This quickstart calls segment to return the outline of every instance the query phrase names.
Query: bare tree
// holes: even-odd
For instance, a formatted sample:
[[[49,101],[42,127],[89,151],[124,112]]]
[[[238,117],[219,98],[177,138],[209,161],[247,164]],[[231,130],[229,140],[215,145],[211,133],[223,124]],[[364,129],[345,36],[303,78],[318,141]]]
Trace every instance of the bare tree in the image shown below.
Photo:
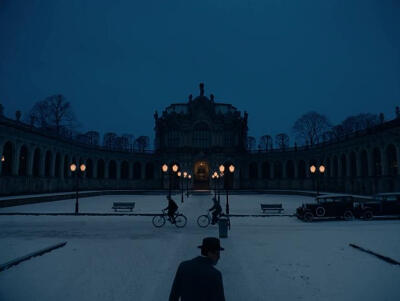
[[[136,145],[139,152],[144,152],[149,145],[149,141],[150,141],[148,136],[139,136],[135,141],[135,145]]]
[[[278,147],[278,148],[282,150],[289,147],[289,139],[288,135],[284,133],[280,133],[275,136],[275,143]]]
[[[273,141],[271,136],[269,135],[262,135],[264,136],[260,137],[259,144],[259,149],[263,150],[267,150],[272,149],[272,147]]]
[[[58,94],[50,96],[43,100],[36,103],[30,111],[28,118],[30,123],[35,126],[49,130],[54,130],[57,134],[61,134],[64,128],[70,130],[76,125],[76,120],[71,107],[70,103],[66,101],[63,95]]]
[[[116,149],[116,141],[117,135],[115,133],[109,132],[105,134],[104,133],[103,140],[103,146],[108,149]]]
[[[100,141],[100,136],[99,132],[95,131],[88,131],[85,135],[87,136],[88,140],[88,144],[93,145],[94,145],[98,146]]]
[[[295,132],[297,138],[301,140],[302,142],[309,141],[310,145],[315,145],[313,144],[319,143],[322,138],[322,134],[326,132],[330,129],[331,125],[326,116],[325,116],[313,111],[311,111],[301,116],[295,123],[293,127],[293,131]]]
[[[122,137],[122,145],[123,149],[129,151],[133,151],[134,143],[134,136],[131,134],[123,134]]]
[[[256,139],[254,137],[250,136],[248,136],[247,139],[247,150],[251,150],[250,151],[255,149],[256,141]]]
[[[349,134],[353,132],[366,129],[374,126],[378,124],[379,124],[379,119],[378,115],[374,114],[366,113],[368,114],[361,114],[347,117],[341,124],[341,126],[343,130],[343,134]]]

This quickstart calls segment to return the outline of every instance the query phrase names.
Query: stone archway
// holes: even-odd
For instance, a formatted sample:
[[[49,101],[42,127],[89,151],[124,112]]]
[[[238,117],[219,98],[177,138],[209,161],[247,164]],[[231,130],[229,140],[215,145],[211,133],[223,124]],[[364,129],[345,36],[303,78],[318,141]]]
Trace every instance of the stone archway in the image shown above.
[[[209,190],[209,177],[210,171],[209,164],[207,161],[203,160],[199,160],[194,164],[193,183],[193,189]]]

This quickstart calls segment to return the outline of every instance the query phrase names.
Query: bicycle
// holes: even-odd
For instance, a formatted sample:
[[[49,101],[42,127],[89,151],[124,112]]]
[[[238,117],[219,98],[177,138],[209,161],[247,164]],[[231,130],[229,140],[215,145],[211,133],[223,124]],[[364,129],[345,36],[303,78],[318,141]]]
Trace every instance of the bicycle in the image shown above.
[[[212,216],[211,215],[209,210],[206,215],[200,215],[197,220],[198,225],[203,228],[205,228],[210,224],[212,220]],[[227,217],[228,221],[228,229],[230,229],[230,220],[229,216],[225,215],[226,214],[222,214],[219,216],[217,216],[215,224],[216,222],[217,224],[220,218],[221,217]]]
[[[171,224],[173,222],[168,218],[165,217],[168,216],[166,211],[164,210],[162,210],[162,214],[158,215],[155,215],[152,220],[153,225],[158,228],[163,226],[165,225],[167,219]],[[181,228],[182,228],[186,225],[187,221],[187,220],[186,216],[176,211],[174,214],[175,223],[174,223],[176,227]]]

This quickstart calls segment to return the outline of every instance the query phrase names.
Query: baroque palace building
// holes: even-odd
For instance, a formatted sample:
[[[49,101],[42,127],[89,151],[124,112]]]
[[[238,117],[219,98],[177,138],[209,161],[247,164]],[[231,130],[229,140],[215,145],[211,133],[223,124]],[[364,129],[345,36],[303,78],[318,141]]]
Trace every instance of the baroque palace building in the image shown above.
[[[200,95],[194,98],[190,95],[187,102],[171,104],[159,115],[155,112],[155,149],[151,152],[133,152],[109,150],[98,146],[83,144],[42,131],[23,123],[0,116],[0,146],[1,160],[0,195],[65,191],[75,190],[75,181],[71,174],[69,167],[71,163],[86,163],[87,169],[79,184],[81,189],[89,190],[116,189],[167,189],[170,184],[177,189],[177,173],[163,174],[161,166],[165,163],[171,166],[176,163],[181,171],[186,171],[193,176],[189,186],[194,189],[210,189],[213,185],[211,175],[223,163],[226,169],[232,164],[236,167],[234,173],[226,172],[219,185],[233,189],[270,190],[315,190],[317,180],[322,191],[368,194],[390,191],[400,191],[400,169],[398,165],[400,154],[400,117],[366,130],[357,132],[337,140],[306,147],[288,148],[284,150],[275,150],[251,152],[246,149],[248,116],[246,112],[242,113],[230,104],[216,102],[212,93],[208,98],[204,93],[204,85],[200,83]],[[310,173],[309,168],[312,164],[326,166],[326,172],[317,177]]]

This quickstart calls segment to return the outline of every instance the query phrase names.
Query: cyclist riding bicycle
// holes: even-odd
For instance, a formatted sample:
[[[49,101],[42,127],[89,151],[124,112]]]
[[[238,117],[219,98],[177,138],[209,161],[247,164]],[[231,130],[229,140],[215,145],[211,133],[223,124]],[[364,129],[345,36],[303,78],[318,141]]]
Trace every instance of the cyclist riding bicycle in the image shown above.
[[[214,196],[213,199],[212,199],[214,203],[212,207],[208,210],[211,211],[212,211],[212,219],[211,224],[215,224],[220,216],[221,216],[222,212],[222,208],[220,204]]]
[[[172,224],[176,223],[175,222],[175,220],[174,215],[178,208],[178,206],[175,201],[170,197],[172,196],[167,196],[168,202],[168,206],[163,210],[168,210],[168,213],[167,213]]]

